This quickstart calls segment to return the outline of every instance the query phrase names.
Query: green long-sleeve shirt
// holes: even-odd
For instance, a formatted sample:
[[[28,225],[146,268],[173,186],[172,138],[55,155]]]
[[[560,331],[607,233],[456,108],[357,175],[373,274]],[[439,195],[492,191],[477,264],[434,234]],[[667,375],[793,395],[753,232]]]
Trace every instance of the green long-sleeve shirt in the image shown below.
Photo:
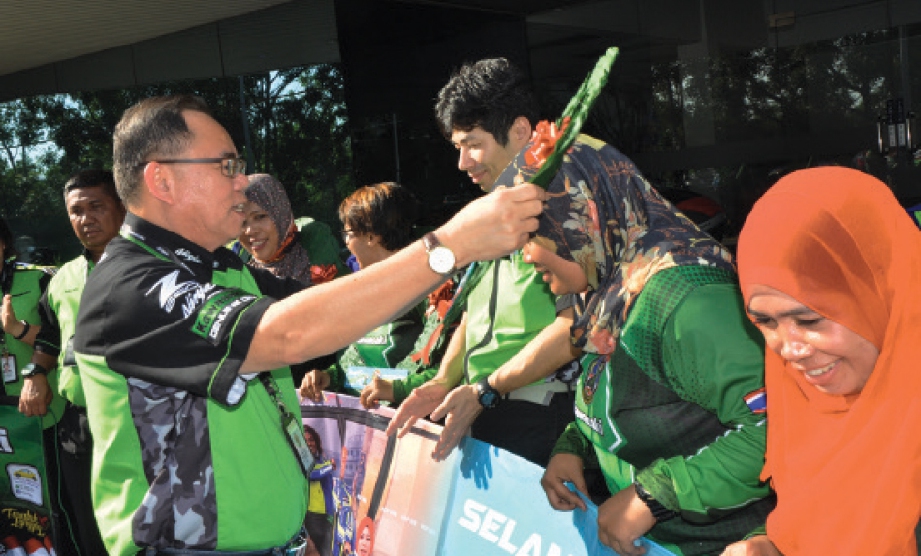
[[[410,354],[424,326],[425,310],[428,301],[423,301],[392,322],[379,326],[354,343],[345,348],[339,355],[336,362],[327,369],[331,379],[330,390],[344,392],[353,395],[357,395],[361,392],[345,389],[345,369],[353,366],[391,368],[396,366],[399,362]]]
[[[665,507],[681,512],[681,519],[664,522],[651,530],[651,537],[676,546],[685,554],[704,554],[716,551],[726,543],[741,539],[763,521],[773,504],[768,487],[758,480],[765,456],[766,414],[750,409],[744,398],[763,387],[763,339],[746,317],[738,287],[727,278],[693,276],[695,267],[678,267],[657,273],[645,286],[625,323],[617,349],[609,358],[590,354],[583,361],[583,375],[577,390],[576,421],[561,438],[553,452],[573,453],[584,457],[593,449],[613,493],[637,480]]]

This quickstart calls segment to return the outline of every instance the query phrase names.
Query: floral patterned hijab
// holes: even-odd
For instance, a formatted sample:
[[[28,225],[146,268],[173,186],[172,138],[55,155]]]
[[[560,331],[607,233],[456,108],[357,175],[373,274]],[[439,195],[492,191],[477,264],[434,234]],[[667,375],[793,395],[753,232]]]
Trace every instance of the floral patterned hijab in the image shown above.
[[[573,343],[587,352],[606,354],[613,352],[632,303],[655,272],[679,265],[706,265],[734,271],[731,254],[716,241],[704,233],[653,189],[628,158],[608,144],[581,134],[566,155],[560,169],[547,188],[550,195],[534,241],[564,258],[578,263],[585,272],[589,286],[584,309],[575,321],[571,332]],[[513,163],[522,180],[533,174],[534,168],[527,168],[522,157],[517,157]]]
[[[298,232],[289,200],[282,184],[272,176],[267,174],[254,174],[249,176],[249,185],[244,192],[248,200],[260,206],[270,217],[278,232],[279,242],[278,250],[269,259],[262,261],[253,258],[248,264],[256,268],[263,268],[280,277],[292,277],[307,285],[311,285],[311,274],[310,263],[307,251],[302,247],[298,239]]]

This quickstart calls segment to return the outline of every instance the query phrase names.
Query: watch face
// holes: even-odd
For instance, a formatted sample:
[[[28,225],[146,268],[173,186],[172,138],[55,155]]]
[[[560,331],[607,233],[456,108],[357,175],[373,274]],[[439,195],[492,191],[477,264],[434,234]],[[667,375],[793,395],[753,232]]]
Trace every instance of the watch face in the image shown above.
[[[453,271],[456,260],[452,251],[446,247],[440,246],[433,249],[429,252],[429,265],[434,271],[440,274],[447,274]]]
[[[496,406],[498,402],[499,396],[498,392],[494,390],[487,390],[480,394],[479,400],[482,405],[487,408],[491,408]]]

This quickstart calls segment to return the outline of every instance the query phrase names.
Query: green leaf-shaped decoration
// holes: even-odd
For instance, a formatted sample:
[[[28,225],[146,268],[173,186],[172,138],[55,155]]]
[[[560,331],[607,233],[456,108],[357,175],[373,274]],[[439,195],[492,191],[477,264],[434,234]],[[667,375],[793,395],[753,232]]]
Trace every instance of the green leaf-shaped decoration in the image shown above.
[[[562,114],[556,122],[557,128],[561,128],[565,119],[569,117],[570,121],[562,136],[556,143],[552,152],[535,175],[531,178],[530,182],[543,187],[548,185],[557,172],[561,164],[563,156],[570,147],[579,133],[595,100],[607,82],[612,67],[619,53],[619,49],[615,47],[610,47],[597,63],[580,88],[570,101]]]

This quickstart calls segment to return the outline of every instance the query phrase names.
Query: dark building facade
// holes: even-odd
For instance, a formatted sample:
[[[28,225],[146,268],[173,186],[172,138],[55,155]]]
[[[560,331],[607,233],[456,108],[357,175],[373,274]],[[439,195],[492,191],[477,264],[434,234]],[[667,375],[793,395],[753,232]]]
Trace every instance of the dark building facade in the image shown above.
[[[344,76],[356,184],[399,179],[430,205],[433,221],[442,218],[479,191],[456,167],[456,153],[438,132],[432,111],[437,91],[463,62],[504,55],[529,72],[548,118],[558,114],[603,51],[617,45],[622,53],[584,130],[620,148],[663,190],[704,194],[723,205],[732,222],[739,226],[752,202],[779,176],[790,170],[817,164],[855,165],[887,181],[906,206],[921,201],[921,181],[916,165],[915,101],[921,102],[921,3],[917,0],[290,0],[259,0],[250,11],[201,24],[201,13],[224,6],[219,0],[204,0],[159,16],[157,22],[173,17],[176,31],[126,44],[123,37],[109,47],[68,59],[49,53],[46,65],[13,69],[18,45],[84,44],[87,36],[104,37],[118,17],[120,35],[151,27],[136,13],[156,6],[88,0],[77,8],[82,16],[76,26],[62,5],[56,14],[4,13],[9,27],[0,40],[0,101],[37,94],[137,86],[167,80],[244,75],[312,63],[339,63]],[[49,38],[16,36],[21,27],[46,20]],[[197,21],[194,27],[180,28],[184,20]]]
[[[585,130],[613,144],[633,158],[653,183],[679,197],[695,191],[723,204],[732,222],[739,226],[754,200],[778,177],[794,169],[821,164],[852,165],[868,170],[890,184],[905,205],[921,201],[921,175],[915,167],[912,98],[921,98],[921,3],[904,1],[786,0],[643,0],[480,3],[476,2],[410,2],[379,0],[335,0],[341,60],[344,65],[357,183],[398,178],[432,204],[450,205],[453,200],[476,194],[476,188],[457,170],[454,149],[439,135],[431,109],[438,90],[461,63],[489,56],[505,56],[529,71],[548,118],[558,114],[606,47],[618,46],[622,53]]]

